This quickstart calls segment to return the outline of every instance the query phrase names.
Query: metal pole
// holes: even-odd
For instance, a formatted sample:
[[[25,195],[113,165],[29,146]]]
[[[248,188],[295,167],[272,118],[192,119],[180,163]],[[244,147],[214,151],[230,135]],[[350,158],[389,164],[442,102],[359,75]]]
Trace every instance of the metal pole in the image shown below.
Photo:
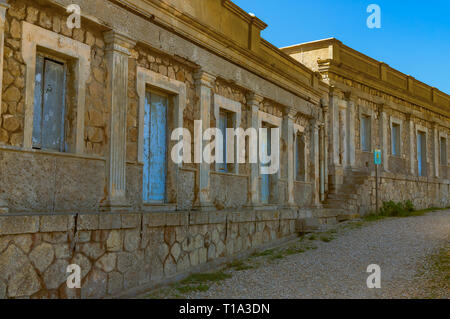
[[[376,213],[377,215],[379,211],[378,198],[378,166],[380,165],[376,165]]]

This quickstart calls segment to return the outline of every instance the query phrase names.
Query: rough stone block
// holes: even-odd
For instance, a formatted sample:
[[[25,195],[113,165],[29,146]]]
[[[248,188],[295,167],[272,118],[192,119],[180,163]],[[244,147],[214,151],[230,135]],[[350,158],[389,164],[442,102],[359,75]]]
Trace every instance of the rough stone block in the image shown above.
[[[29,233],[34,233],[38,232],[39,228],[39,216],[0,216],[0,235],[9,235]]]
[[[149,214],[144,214],[144,225],[146,225],[149,227],[156,227],[165,226],[166,224],[166,217],[167,213],[147,213]]]
[[[125,229],[136,228],[140,228],[141,220],[141,215],[139,214],[122,214],[122,228]]]
[[[71,219],[73,219],[73,216],[69,215],[58,215],[54,216],[50,215],[43,215],[45,216],[40,216],[40,231],[43,232],[63,232],[68,230],[69,228],[69,224]]]
[[[97,230],[99,225],[99,216],[97,215],[79,215],[78,220],[78,230]]]
[[[99,217],[99,229],[109,230],[112,229],[120,229],[122,225],[122,219],[120,214],[101,214]]]

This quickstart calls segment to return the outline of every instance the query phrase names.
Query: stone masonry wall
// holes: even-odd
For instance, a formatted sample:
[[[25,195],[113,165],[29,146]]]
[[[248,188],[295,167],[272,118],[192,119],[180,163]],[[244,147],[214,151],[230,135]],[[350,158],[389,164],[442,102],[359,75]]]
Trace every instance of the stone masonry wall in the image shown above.
[[[237,253],[248,252],[273,242],[295,236],[295,223],[300,213],[289,211],[241,211],[237,212],[119,214],[41,215],[35,214],[24,216],[0,215],[0,298],[95,298],[116,296],[130,290],[144,286],[148,288],[164,280],[187,273],[214,261],[230,261]],[[66,283],[68,275],[65,270],[69,264],[76,264],[81,267],[82,277],[82,289],[68,289]]]
[[[103,40],[102,30],[89,23],[83,23],[81,29],[69,29],[66,24],[67,14],[63,10],[29,0],[11,1],[11,6],[7,11],[5,27],[5,42],[3,88],[2,114],[0,114],[0,143],[13,146],[23,146],[23,135],[25,103],[25,67],[21,50],[22,27],[21,23],[24,21],[73,39],[91,46],[91,69],[90,76],[86,84],[86,111],[84,115],[85,119],[85,154],[102,156],[106,155],[107,129],[109,112],[103,102],[105,95],[106,64],[105,57],[105,44]],[[73,134],[75,125],[74,116],[72,116],[66,134]],[[67,136],[67,140],[73,140],[73,136]],[[68,99],[68,108],[70,108],[70,99]]]

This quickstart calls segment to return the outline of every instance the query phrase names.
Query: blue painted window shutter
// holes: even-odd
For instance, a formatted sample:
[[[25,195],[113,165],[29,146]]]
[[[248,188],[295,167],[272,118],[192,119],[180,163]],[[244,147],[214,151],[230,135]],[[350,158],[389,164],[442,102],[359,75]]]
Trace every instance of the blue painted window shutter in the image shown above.
[[[65,121],[65,67],[63,63],[57,62],[39,55],[38,54],[36,62],[36,69],[34,99],[33,130],[32,138],[33,148],[61,151],[65,151],[65,141],[64,137]]]
[[[144,124],[144,161],[143,184],[143,200],[147,203],[163,203],[166,199],[167,154],[167,123],[168,97],[151,92],[147,92],[146,96]]]

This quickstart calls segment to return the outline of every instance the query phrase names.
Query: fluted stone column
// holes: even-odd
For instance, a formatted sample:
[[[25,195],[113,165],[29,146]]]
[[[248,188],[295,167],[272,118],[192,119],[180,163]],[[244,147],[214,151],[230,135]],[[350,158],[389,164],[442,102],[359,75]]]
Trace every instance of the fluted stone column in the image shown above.
[[[339,147],[340,143],[339,124],[339,98],[336,96],[332,96],[331,98],[329,110],[329,132],[331,155],[331,162],[333,166],[339,165]]]
[[[110,112],[109,135],[109,150],[107,160],[107,168],[106,172],[107,186],[107,198],[102,204],[102,208],[107,211],[120,211],[129,209],[129,204],[126,198],[126,135],[128,94],[128,60],[130,56],[130,49],[134,47],[136,42],[124,35],[113,31],[109,31],[104,34],[106,45],[106,55],[108,75],[107,82],[106,105]]]
[[[323,132],[323,152],[324,168],[323,166],[324,172],[324,192],[328,192],[328,170],[329,172],[328,165],[329,167],[328,151],[329,131],[329,107],[327,102],[323,102],[323,117],[324,121]]]
[[[381,104],[379,106],[379,122],[380,146],[382,154],[382,167],[384,171],[388,171],[388,155],[389,157],[388,148],[388,133],[387,124],[388,126],[387,119],[386,109],[385,105]]]
[[[410,164],[409,171],[411,175],[415,175],[415,159],[416,159],[415,155],[416,151],[416,147],[414,141],[415,131],[414,127],[414,123],[412,114],[407,114],[406,118],[408,127],[408,136],[409,158]]]
[[[215,78],[214,76],[201,70],[194,75],[197,95],[198,99],[196,107],[196,113],[199,117],[198,120],[202,121],[202,132],[195,132],[195,136],[203,136],[203,132],[210,128],[211,124],[212,96],[212,89],[214,84]],[[195,150],[194,149],[196,161],[198,163],[198,159],[202,159],[197,172],[196,185],[196,190],[198,191],[197,200],[194,205],[196,210],[211,210],[213,207],[210,195],[210,169],[211,165],[205,162],[202,155],[206,144],[203,142],[203,138],[200,138],[201,143],[197,143]]]
[[[2,113],[2,95],[3,87],[2,89],[3,77],[3,69],[4,49],[4,36],[6,17],[6,12],[9,6],[4,0],[0,0],[0,118]],[[8,213],[9,209],[6,201],[0,194],[0,213]]]
[[[347,165],[351,168],[355,167],[355,106],[356,102],[355,100],[355,96],[351,94],[347,94],[347,118],[346,123],[347,123],[346,127],[347,133]]]
[[[325,174],[326,168],[325,170],[326,164],[326,148],[325,127],[324,123],[319,126],[319,151],[320,173],[320,200],[322,203],[325,199]]]
[[[433,158],[433,176],[437,178],[439,178],[439,170],[440,172],[439,165],[439,139],[438,124],[434,122],[433,124],[432,122],[433,142],[432,148]]]
[[[261,205],[260,201],[259,182],[259,164],[257,160],[256,163],[249,163],[250,167],[249,186],[249,201],[248,205],[252,207]],[[247,94],[248,117],[247,122],[248,127],[255,128],[258,132],[259,124],[259,104],[263,101],[263,97],[258,95],[254,93]],[[249,152],[250,150],[250,144],[249,146]]]
[[[297,112],[293,107],[287,107],[284,111],[283,119],[282,124],[282,137],[286,145],[286,149],[283,153],[282,165],[285,165],[287,174],[287,206],[295,206],[294,195],[294,155],[293,151],[294,147],[294,119]]]
[[[314,118],[310,120],[310,165],[312,166],[310,170],[310,174],[313,187],[313,205],[318,206],[320,202],[320,178],[319,173],[320,175],[319,160],[319,123],[317,119]]]
[[[3,80],[3,71],[4,51],[4,36],[6,17],[6,12],[9,7],[9,5],[4,1],[6,0],[0,0],[0,117],[2,113],[2,98],[3,86],[2,88]],[[0,199],[0,206],[2,205]]]

